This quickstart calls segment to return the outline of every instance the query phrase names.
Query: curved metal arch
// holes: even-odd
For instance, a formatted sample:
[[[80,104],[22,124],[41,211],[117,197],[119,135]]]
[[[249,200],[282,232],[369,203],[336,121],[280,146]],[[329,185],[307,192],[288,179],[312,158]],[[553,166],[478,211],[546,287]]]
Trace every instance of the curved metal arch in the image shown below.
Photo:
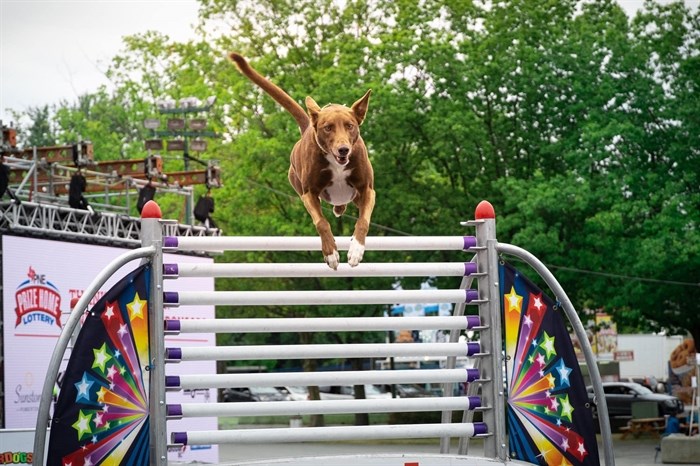
[[[100,272],[85,291],[71,312],[55,347],[49,363],[40,401],[35,432],[34,445],[33,466],[40,466],[44,465],[44,457],[47,429],[49,421],[49,414],[53,391],[62,359],[74,331],[78,325],[83,313],[76,310],[85,309],[98,291],[117,270],[133,260],[151,257],[156,253],[156,249],[153,245],[129,251],[117,257]]]
[[[526,250],[511,244],[497,243],[497,252],[514,256],[524,261],[535,270],[555,294],[572,326],[575,333],[580,342],[593,387],[597,405],[598,416],[603,442],[603,449],[606,465],[615,466],[611,429],[606,400],[603,392],[602,381],[596,362],[596,358],[588,341],[584,327],[574,307],[565,291],[551,272],[538,258]]]

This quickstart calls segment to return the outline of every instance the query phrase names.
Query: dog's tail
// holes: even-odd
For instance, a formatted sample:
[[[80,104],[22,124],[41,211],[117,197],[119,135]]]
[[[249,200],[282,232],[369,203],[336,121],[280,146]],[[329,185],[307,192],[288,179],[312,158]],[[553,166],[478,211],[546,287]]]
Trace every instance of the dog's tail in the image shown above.
[[[309,117],[302,107],[295,101],[283,90],[261,75],[254,69],[250,66],[243,56],[235,52],[230,52],[229,57],[236,65],[242,74],[243,74],[260,87],[293,116],[297,123],[302,135],[310,123]]]

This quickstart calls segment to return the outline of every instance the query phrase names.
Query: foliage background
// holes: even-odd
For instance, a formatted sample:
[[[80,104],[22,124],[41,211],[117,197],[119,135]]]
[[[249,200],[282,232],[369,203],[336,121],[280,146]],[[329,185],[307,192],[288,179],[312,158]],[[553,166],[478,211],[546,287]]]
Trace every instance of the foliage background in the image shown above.
[[[157,99],[217,96],[209,124],[223,137],[211,143],[205,157],[221,161],[225,186],[215,191],[217,223],[230,235],[314,235],[314,227],[287,181],[288,154],[298,135],[294,120],[235,70],[225,57],[227,51],[237,50],[299,102],[310,94],[320,103],[352,103],[370,87],[373,91],[369,114],[362,129],[375,170],[377,199],[370,235],[438,235],[463,233],[458,221],[469,219],[478,201],[488,199],[497,211],[499,240],[525,247],[553,269],[578,310],[603,310],[614,315],[619,331],[682,331],[700,339],[700,93],[700,15],[677,2],[662,5],[648,0],[634,18],[629,19],[614,1],[512,0],[502,2],[378,0],[201,0],[199,39],[179,44],[154,31],[125,38],[123,51],[114,58],[108,72],[114,86],[56,106],[29,109],[24,115],[31,123],[19,134],[24,145],[42,145],[91,139],[98,159],[144,158],[142,119],[153,116]],[[367,282],[347,279],[330,282],[280,279],[281,289],[386,288],[393,280]],[[280,308],[219,310],[222,315],[244,316],[263,312],[283,316],[335,313],[337,309]],[[355,209],[332,225],[337,235],[350,235]],[[165,214],[181,218],[182,205],[164,200]],[[394,255],[396,259],[451,259],[437,254]],[[354,338],[350,335],[301,335],[302,340]],[[237,289],[243,283],[220,279],[217,289]],[[320,260],[320,254],[290,254],[287,259]],[[385,310],[368,306],[355,312],[377,316]],[[178,160],[166,161],[167,172],[180,169]],[[449,279],[434,280],[440,288],[454,285]],[[414,280],[402,280],[403,287],[418,286]],[[219,260],[236,260],[232,253]],[[272,260],[268,254],[254,260]]]

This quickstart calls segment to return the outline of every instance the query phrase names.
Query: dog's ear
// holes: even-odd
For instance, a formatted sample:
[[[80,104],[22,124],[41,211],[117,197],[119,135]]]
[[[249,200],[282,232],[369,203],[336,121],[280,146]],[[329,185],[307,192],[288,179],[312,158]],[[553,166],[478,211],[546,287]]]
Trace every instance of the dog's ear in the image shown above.
[[[319,106],[311,96],[307,96],[305,102],[309,116],[311,120],[312,126],[315,127],[318,120],[318,116],[321,110]]]
[[[368,109],[369,99],[372,91],[369,89],[362,98],[361,98],[354,103],[351,108],[354,114],[357,119],[359,125],[361,125],[365,118]]]

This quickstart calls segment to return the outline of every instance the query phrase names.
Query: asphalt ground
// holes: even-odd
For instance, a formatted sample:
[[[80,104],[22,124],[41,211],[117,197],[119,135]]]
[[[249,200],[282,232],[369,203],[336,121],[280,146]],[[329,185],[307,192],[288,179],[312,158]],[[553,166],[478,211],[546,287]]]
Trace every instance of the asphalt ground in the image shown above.
[[[347,442],[300,443],[225,445],[220,445],[220,463],[224,465],[234,465],[247,462],[258,461],[263,465],[265,460],[316,456],[359,455],[378,455],[382,453],[393,454],[439,454],[439,446],[436,441],[414,441],[404,440],[400,441]],[[649,466],[662,464],[660,452],[655,462],[656,449],[660,443],[660,439],[650,437],[630,438],[622,439],[620,434],[613,434],[615,465],[620,466]],[[483,442],[475,439],[470,442],[470,455],[477,456],[483,456]],[[452,444],[451,453],[456,454],[457,450],[456,443]],[[602,448],[599,444],[601,459],[601,466],[605,464],[602,454]],[[333,464],[339,465],[343,462],[333,462]],[[361,465],[348,462],[353,466]],[[697,462],[700,466],[700,457]]]

